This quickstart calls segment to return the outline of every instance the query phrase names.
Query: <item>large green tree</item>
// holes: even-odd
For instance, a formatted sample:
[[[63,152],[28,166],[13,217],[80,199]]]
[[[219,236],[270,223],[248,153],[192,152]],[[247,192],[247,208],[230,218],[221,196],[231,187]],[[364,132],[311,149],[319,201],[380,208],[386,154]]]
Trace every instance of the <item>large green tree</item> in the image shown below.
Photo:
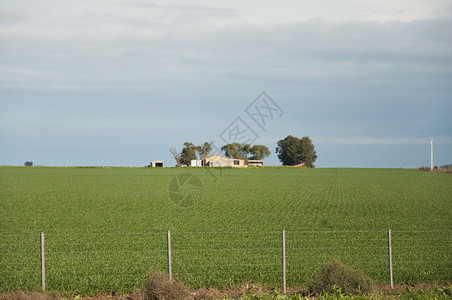
[[[270,155],[271,152],[270,151],[267,146],[261,145],[255,145],[251,147],[251,152],[250,150],[251,157],[249,157],[249,159],[254,160],[261,160]]]
[[[248,144],[232,143],[233,144],[228,144],[221,147],[221,150],[224,151],[226,157],[240,159],[247,159],[247,155],[248,155],[252,147]]]
[[[196,151],[198,152],[199,157],[201,160],[209,154],[212,149],[212,147],[210,143],[206,142],[201,145],[196,147]]]
[[[184,144],[184,148],[182,149],[181,156],[181,163],[185,165],[190,166],[191,160],[195,160],[197,159],[196,154],[196,146],[193,144],[189,142],[185,142]]]
[[[302,163],[305,163],[306,166],[310,168],[315,168],[314,163],[317,158],[316,151],[311,139],[308,137],[298,138],[290,135],[283,139],[284,140],[279,140],[277,144],[276,152],[279,158],[283,165],[294,165]]]
[[[231,143],[233,144],[228,144],[221,147],[221,150],[224,151],[226,157],[240,159],[245,159],[247,162],[249,159],[256,160],[261,160],[270,155],[270,150],[266,146],[262,145],[257,145],[251,146],[248,144]]]

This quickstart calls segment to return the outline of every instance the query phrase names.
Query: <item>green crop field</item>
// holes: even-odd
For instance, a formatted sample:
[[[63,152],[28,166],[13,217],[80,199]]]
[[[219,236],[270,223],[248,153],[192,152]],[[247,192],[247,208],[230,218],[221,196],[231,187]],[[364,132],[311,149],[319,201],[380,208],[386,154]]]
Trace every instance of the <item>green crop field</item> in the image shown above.
[[[395,283],[439,282],[452,281],[452,178],[450,174],[426,173],[415,170],[383,169],[309,169],[287,168],[242,169],[150,168],[44,168],[0,167],[0,291],[34,289],[40,286],[40,233],[45,232],[46,289],[88,294],[100,292],[126,292],[137,288],[149,269],[167,270],[167,231],[171,231],[173,276],[191,287],[210,286],[223,287],[247,281],[256,281],[273,286],[281,286],[281,230],[286,230],[287,282],[289,286],[304,285],[323,263],[335,258],[364,271],[372,278],[382,283],[388,283],[388,265],[387,230],[391,228],[394,277]]]

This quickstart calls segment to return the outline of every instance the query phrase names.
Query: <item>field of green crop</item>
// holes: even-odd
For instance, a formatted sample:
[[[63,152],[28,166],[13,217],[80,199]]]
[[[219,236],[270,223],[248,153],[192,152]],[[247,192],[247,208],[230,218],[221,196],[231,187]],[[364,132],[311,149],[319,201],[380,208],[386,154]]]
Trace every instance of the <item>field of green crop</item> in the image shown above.
[[[166,270],[167,249],[166,231],[171,231],[173,276],[192,287],[203,286],[223,287],[247,281],[255,281],[274,286],[281,286],[281,230],[286,230],[287,281],[289,286],[304,285],[322,264],[334,258],[364,271],[371,277],[382,283],[388,282],[387,228],[392,230],[394,277],[395,283],[437,282],[452,281],[452,178],[450,174],[426,173],[415,170],[387,169],[309,169],[287,168],[241,169],[163,168],[44,168],[0,167],[0,291],[37,288],[40,284],[40,233],[45,232],[47,289],[87,294],[99,292],[126,292],[137,288],[149,269]]]

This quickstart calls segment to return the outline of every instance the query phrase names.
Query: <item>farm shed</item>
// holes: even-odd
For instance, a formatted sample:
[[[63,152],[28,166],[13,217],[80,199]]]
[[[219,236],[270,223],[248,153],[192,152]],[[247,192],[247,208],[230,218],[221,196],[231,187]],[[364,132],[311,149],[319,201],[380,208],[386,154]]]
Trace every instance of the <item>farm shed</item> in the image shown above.
[[[164,167],[164,162],[162,161],[155,160],[157,161],[152,161],[150,167]]]
[[[202,160],[191,160],[190,165],[192,167],[201,167],[202,165]]]
[[[245,160],[243,159],[237,159],[224,157],[220,155],[216,154],[205,157],[203,160],[203,164],[204,166],[215,167],[231,167],[244,168],[245,166]]]
[[[248,160],[248,165],[253,166],[264,166],[263,160]]]

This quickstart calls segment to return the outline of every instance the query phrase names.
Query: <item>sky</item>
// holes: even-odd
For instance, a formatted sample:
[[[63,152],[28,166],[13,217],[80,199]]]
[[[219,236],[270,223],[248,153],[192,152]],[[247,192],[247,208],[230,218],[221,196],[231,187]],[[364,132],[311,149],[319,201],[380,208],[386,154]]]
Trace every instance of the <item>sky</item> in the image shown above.
[[[332,167],[413,168],[430,165],[430,135],[434,138],[434,165],[452,164],[452,8],[451,0],[356,0],[204,1],[198,0],[180,1],[62,0],[58,1],[0,0],[0,165],[23,165],[25,161],[33,161],[35,165],[63,166],[76,165],[119,166],[143,166],[154,160],[162,160],[169,166],[175,165],[168,150],[173,147],[180,150],[187,141],[198,145],[207,141],[219,148],[229,142],[249,142],[268,146],[272,154],[264,160],[266,165],[280,165],[275,149],[278,141],[289,135],[312,138],[318,157],[315,167]]]

